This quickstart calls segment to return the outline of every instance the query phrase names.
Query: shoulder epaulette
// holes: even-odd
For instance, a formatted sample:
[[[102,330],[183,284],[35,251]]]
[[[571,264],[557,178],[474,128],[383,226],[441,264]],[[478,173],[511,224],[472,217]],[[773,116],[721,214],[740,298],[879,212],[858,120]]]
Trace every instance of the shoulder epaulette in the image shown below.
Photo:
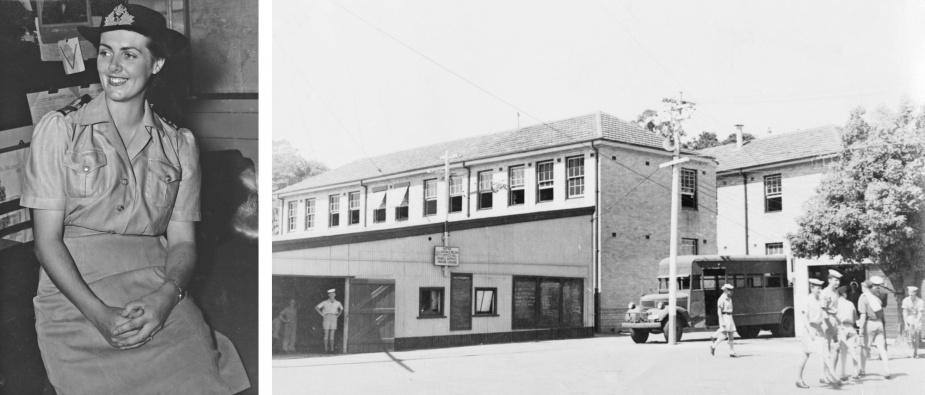
[[[91,95],[86,94],[71,102],[66,106],[56,111],[64,115],[66,115],[72,112],[76,111],[84,105],[92,100]]]

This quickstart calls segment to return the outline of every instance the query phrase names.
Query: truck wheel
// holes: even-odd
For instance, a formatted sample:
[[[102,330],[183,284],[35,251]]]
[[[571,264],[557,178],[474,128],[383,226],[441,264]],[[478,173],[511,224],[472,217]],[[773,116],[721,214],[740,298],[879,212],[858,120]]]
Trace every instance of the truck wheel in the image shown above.
[[[682,336],[683,330],[683,326],[682,321],[679,317],[676,321],[676,342],[680,342]],[[666,344],[669,340],[669,333],[668,322],[667,320],[662,324],[662,329]]]
[[[790,310],[782,316],[780,324],[775,328],[777,330],[772,330],[772,334],[776,337],[793,337],[795,334],[795,327],[794,319],[793,310]]]
[[[646,343],[648,339],[649,331],[644,329],[631,329],[631,337],[634,342],[638,344]]]

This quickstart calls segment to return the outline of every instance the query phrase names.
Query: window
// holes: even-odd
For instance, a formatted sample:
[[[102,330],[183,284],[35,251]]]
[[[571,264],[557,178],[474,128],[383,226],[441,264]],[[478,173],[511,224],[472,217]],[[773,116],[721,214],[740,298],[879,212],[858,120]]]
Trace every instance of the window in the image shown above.
[[[444,287],[433,287],[431,288],[420,288],[420,299],[419,317],[437,317],[441,318],[445,317],[443,305]]]
[[[339,226],[339,195],[333,195],[329,197],[329,226],[332,227]]]
[[[358,224],[360,221],[360,196],[359,192],[352,192],[348,194],[349,210],[349,225]]]
[[[692,290],[702,290],[701,275],[692,275]]]
[[[698,255],[698,239],[681,238],[681,248],[680,255]]]
[[[744,274],[736,274],[732,276],[733,278],[733,286],[737,289],[741,289],[746,287],[746,279]]]
[[[288,205],[288,229],[290,232],[296,230],[297,201],[291,201]]]
[[[777,242],[779,243],[768,243],[765,245],[766,249],[766,255],[783,254],[784,252],[783,247],[783,243],[781,242]]]
[[[396,221],[408,220],[408,209],[409,193],[406,187],[403,199],[399,205],[395,209],[395,213]]]
[[[777,273],[764,273],[764,282],[767,288],[778,288],[782,287],[781,274]]]
[[[385,208],[379,208],[374,210],[374,221],[375,223],[384,222],[386,219],[386,215]]]
[[[497,315],[497,302],[496,300],[497,288],[475,288],[475,315]]]
[[[697,174],[696,170],[686,169],[681,169],[681,206],[684,208],[688,208],[697,209]]]
[[[305,199],[305,229],[310,229],[314,227],[315,207],[315,199]]]
[[[455,177],[451,177],[449,186],[450,190],[449,207],[449,211],[452,213],[457,212],[461,212],[463,209],[463,182],[462,178]]]
[[[524,180],[524,165],[512,166],[509,170],[509,205],[521,205],[525,203]]]
[[[764,177],[765,193],[765,212],[777,212],[782,211],[782,193],[781,174],[778,174]]]
[[[583,196],[584,192],[584,157],[567,158],[567,198],[578,197]]]
[[[760,274],[749,274],[748,277],[747,283],[748,288],[763,288],[763,280],[764,276]]]
[[[493,205],[493,200],[492,179],[493,173],[489,171],[478,172],[478,209],[490,209]]]
[[[424,180],[424,216],[435,215],[437,212],[437,179],[431,180]]]
[[[538,202],[551,201],[554,199],[554,189],[553,166],[553,162],[551,161],[537,163],[536,171],[537,173],[537,183],[538,193],[537,200]]]
[[[513,280],[512,303],[513,307],[512,316],[512,329],[525,329],[563,327],[581,327],[583,323],[584,301],[584,284],[583,279],[543,277],[514,276]]]

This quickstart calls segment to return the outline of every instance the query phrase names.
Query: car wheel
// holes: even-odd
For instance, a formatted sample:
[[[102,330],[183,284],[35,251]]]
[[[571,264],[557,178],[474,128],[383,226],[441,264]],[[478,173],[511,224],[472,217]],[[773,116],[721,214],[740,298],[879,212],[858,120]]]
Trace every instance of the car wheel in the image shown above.
[[[682,337],[683,327],[682,321],[679,316],[676,320],[676,337],[675,341],[680,342]],[[669,342],[669,336],[668,319],[663,323],[662,328],[663,334],[666,342]]]
[[[760,326],[740,326],[736,329],[741,338],[745,339],[749,339],[756,338],[760,332],[761,329]]]
[[[793,310],[790,310],[782,316],[780,324],[777,326],[776,330],[772,330],[772,334],[776,337],[793,337],[795,334]]]
[[[634,342],[638,344],[646,343],[648,339],[649,335],[649,331],[642,329],[631,329],[631,337]]]

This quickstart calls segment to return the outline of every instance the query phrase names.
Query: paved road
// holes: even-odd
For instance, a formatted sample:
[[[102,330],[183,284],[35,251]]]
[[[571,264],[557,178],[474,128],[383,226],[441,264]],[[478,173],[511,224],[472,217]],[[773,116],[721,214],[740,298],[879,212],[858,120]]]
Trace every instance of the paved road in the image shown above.
[[[737,341],[736,349],[742,358],[728,358],[728,348],[721,346],[713,357],[709,353],[706,333],[684,334],[685,340],[675,347],[668,347],[661,336],[650,336],[650,343],[635,345],[628,336],[607,336],[588,339],[565,340],[356,355],[345,355],[314,358],[275,360],[273,367],[273,394],[642,394],[866,394],[925,394],[925,359],[911,360],[909,348],[893,347],[890,363],[894,378],[888,381],[881,376],[883,370],[881,361],[869,361],[868,376],[859,381],[851,381],[837,389],[817,383],[821,373],[821,360],[816,356],[811,358],[804,374],[810,389],[797,389],[794,384],[801,347],[799,339],[762,337]]]

